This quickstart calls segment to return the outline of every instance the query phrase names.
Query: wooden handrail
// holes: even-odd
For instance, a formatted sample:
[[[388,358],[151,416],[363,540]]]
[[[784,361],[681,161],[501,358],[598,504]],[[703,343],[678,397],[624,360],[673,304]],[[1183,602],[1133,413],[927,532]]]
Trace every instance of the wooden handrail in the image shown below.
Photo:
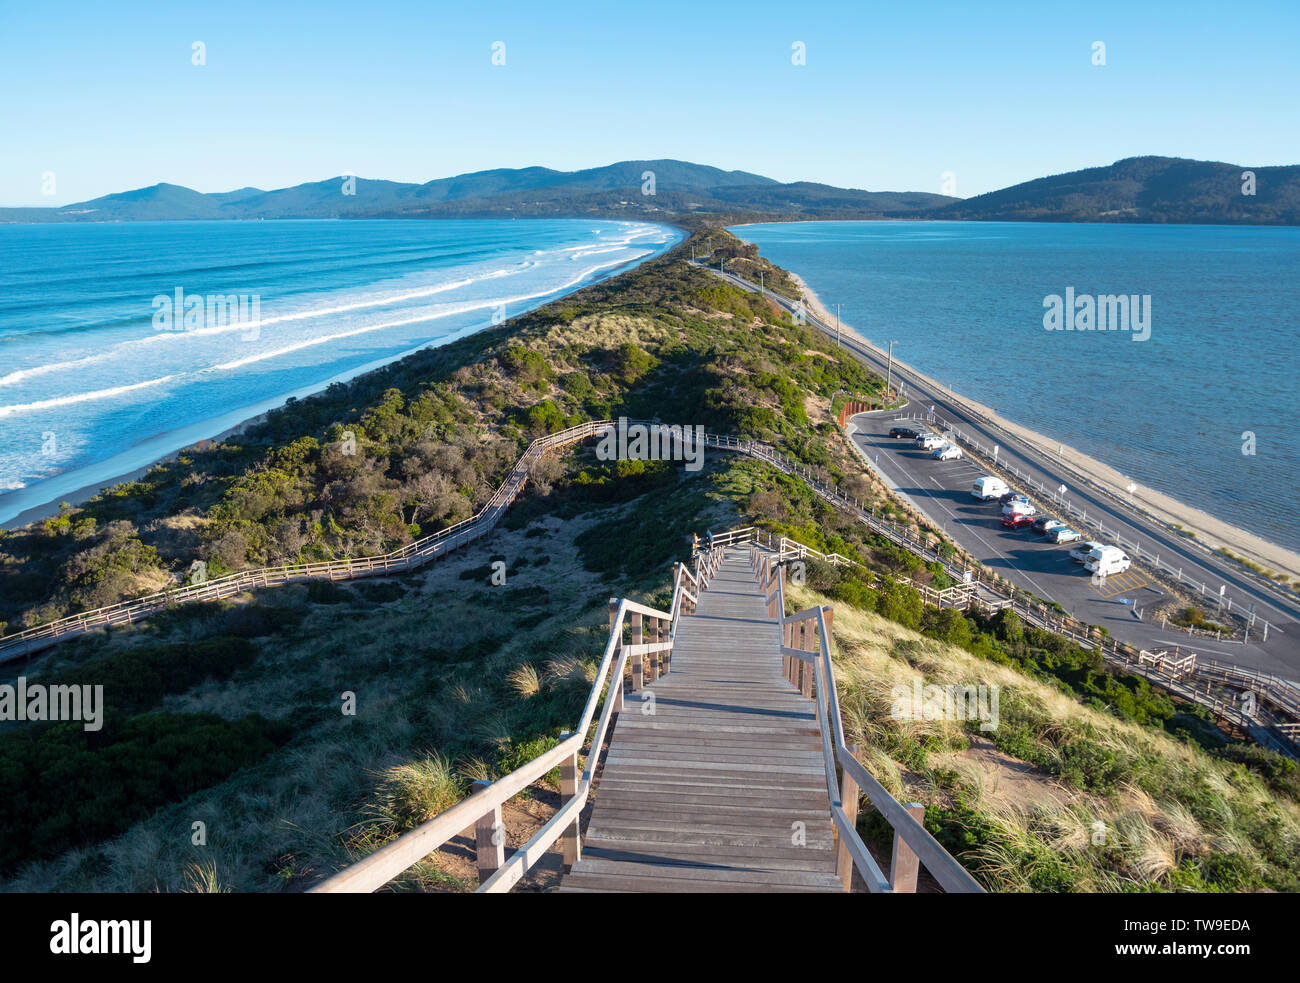
[[[523,487],[535,463],[549,450],[587,439],[613,424],[609,421],[591,421],[532,441],[487,503],[475,515],[386,554],[311,563],[282,564],[236,572],[199,584],[175,587],[70,616],[0,637],[0,662],[32,652],[43,645],[33,643],[61,641],[100,626],[134,622],[176,603],[221,599],[252,587],[269,587],[304,579],[348,579],[409,570],[486,534]]]
[[[782,654],[812,666],[818,722],[821,735],[828,790],[842,851],[849,856],[872,893],[916,889],[899,881],[898,875],[913,870],[896,852],[889,879],[885,878],[856,831],[856,824],[847,814],[840,785],[836,779],[836,765],[863,791],[900,838],[945,890],[951,893],[985,893],[975,880],[912,815],[910,808],[899,803],[863,766],[845,744],[838,694],[834,677],[830,640],[832,634],[828,618],[833,609],[819,606],[788,616],[784,613],[784,577],[775,575],[783,639],[789,625],[816,626],[816,648],[813,652],[782,644]],[[773,565],[768,554],[751,549],[759,577],[770,576]],[[856,802],[851,810],[856,815]]]
[[[531,838],[480,885],[478,892],[493,893],[510,890],[557,840],[580,822],[580,815],[592,789],[600,753],[613,714],[622,707],[623,673],[629,659],[672,650],[685,599],[695,600],[685,588],[686,565],[678,563],[670,613],[625,598],[618,600],[600,665],[576,729],[552,749],[488,785],[448,809],[312,888],[311,893],[374,892],[498,808],[560,763],[577,757],[586,743],[586,734],[604,697],[602,710],[582,775],[557,812]],[[623,644],[624,628],[636,616],[670,624],[669,641],[644,643]],[[726,547],[718,546],[705,556],[704,570],[714,570]]]

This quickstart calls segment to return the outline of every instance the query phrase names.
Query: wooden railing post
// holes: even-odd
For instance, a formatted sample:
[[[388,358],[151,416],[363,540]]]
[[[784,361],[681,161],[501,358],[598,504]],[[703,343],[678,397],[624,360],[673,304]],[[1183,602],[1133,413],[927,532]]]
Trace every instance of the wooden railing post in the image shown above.
[[[647,670],[648,682],[652,683],[657,679],[659,674],[658,670],[660,654],[656,651],[649,654]],[[647,641],[653,645],[659,642],[659,630],[660,620],[656,618],[649,618],[647,622]]]
[[[478,818],[475,826],[477,863],[480,883],[486,882],[504,863],[504,828],[502,822],[502,811],[499,804]],[[479,780],[472,783],[471,794],[489,786],[493,783],[484,780]]]
[[[782,643],[785,648],[794,648],[793,641],[794,625],[785,622],[782,626]],[[785,679],[789,680],[791,676],[791,664],[793,660],[791,656],[787,655],[783,655],[783,667]]]
[[[915,893],[919,869],[919,859],[916,854],[899,833],[895,831],[890,870],[890,878],[891,888],[894,893]],[[923,823],[925,808],[923,804],[913,802],[903,806],[918,823]]]
[[[619,654],[622,647],[621,638],[616,640],[614,651],[614,664],[619,670],[612,675],[609,684],[613,701],[612,712],[617,713],[623,711],[624,693],[624,683]],[[617,615],[618,599],[610,597],[609,602],[609,619],[611,631],[613,630]]]
[[[797,647],[800,651],[809,652],[811,648],[812,625],[810,620],[806,618],[799,623],[799,642]],[[805,690],[805,684],[809,681],[811,675],[808,671],[808,664],[803,660],[796,660],[795,671],[795,677],[792,681],[802,694]]]
[[[640,691],[643,687],[644,667],[644,655],[637,654],[630,657],[632,665],[632,692]],[[632,646],[639,646],[643,643],[642,618],[641,613],[632,613],[631,618]]]
[[[813,663],[800,661],[800,693],[807,697],[813,698]],[[803,639],[808,643],[802,648],[816,659],[816,626],[809,618],[802,623],[807,625]]]
[[[859,803],[859,792],[858,785],[848,769],[844,768],[842,772],[841,797],[842,808],[851,828],[856,828]],[[845,892],[851,891],[854,862],[843,835],[838,837],[837,858],[837,871]],[[848,750],[851,755],[856,758],[859,749],[859,745],[849,745]]]
[[[660,654],[660,670],[661,676],[665,676],[670,673],[672,651],[671,644],[672,625],[670,621],[665,620],[661,622],[661,641],[670,646]]]
[[[580,771],[577,751],[572,755],[563,759],[560,766],[560,808],[577,796]],[[573,822],[561,835],[561,841],[564,865],[567,870],[581,859],[580,816],[575,816]],[[566,731],[561,733],[561,742],[572,736],[570,732]]]

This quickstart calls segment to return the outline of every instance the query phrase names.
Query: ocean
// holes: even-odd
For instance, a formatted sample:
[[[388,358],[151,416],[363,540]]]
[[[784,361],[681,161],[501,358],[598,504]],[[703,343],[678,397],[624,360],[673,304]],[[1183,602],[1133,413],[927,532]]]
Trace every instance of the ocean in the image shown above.
[[[0,225],[0,522],[83,487],[121,475],[268,409],[427,346],[448,342],[509,318],[659,254],[682,238],[676,229],[638,221],[528,220],[198,222]]]
[[[1098,224],[915,222],[827,222],[750,225],[732,229],[773,262],[800,275],[831,311],[838,302],[843,320],[879,346],[894,339],[894,357],[1022,425],[1107,463],[1131,479],[1293,550],[1300,550],[1296,503],[1300,461],[1296,385],[1300,359],[1300,228]],[[1101,296],[1129,296],[1131,313],[1150,305],[1149,323],[1131,322],[1116,330],[1095,331]],[[1079,310],[1093,297],[1093,330],[1047,330],[1043,318],[1071,293]]]

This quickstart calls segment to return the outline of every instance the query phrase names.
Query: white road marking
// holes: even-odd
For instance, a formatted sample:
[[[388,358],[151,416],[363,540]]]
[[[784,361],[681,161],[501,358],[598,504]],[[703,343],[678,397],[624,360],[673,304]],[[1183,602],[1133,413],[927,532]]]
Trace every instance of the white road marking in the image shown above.
[[[974,527],[967,527],[973,536],[989,550],[991,554],[1000,558],[1007,562],[1010,567],[1021,575],[1027,581],[1044,597],[1052,601],[1056,600],[1050,592],[1019,567],[1000,549],[984,538]],[[947,515],[949,519],[955,521],[957,517],[938,498],[930,498]],[[895,463],[906,479],[916,485],[916,480],[901,462],[896,460]]]

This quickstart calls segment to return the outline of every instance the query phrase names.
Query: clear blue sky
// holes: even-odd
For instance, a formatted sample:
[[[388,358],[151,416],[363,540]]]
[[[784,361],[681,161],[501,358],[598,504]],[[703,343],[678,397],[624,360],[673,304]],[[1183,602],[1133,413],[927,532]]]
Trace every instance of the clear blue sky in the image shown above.
[[[671,157],[757,172],[782,180],[810,180],[873,190],[939,190],[942,172],[955,173],[957,195],[968,196],[1031,178],[1149,153],[1261,165],[1300,163],[1300,1],[1248,2],[947,3],[690,2],[586,3],[369,2],[292,4],[224,0],[218,3],[28,3],[0,0],[0,205],[59,205],[164,181],[208,191],[280,187],[352,172],[364,177],[419,181],[485,168],[542,165],[568,170],[633,158]],[[1091,65],[1092,42],[1106,42],[1106,66]],[[492,42],[506,42],[506,66],[491,65]],[[191,65],[193,41],[206,43],[206,66]],[[806,43],[806,66],[790,64],[794,41]],[[56,175],[56,195],[41,195],[42,174]]]

